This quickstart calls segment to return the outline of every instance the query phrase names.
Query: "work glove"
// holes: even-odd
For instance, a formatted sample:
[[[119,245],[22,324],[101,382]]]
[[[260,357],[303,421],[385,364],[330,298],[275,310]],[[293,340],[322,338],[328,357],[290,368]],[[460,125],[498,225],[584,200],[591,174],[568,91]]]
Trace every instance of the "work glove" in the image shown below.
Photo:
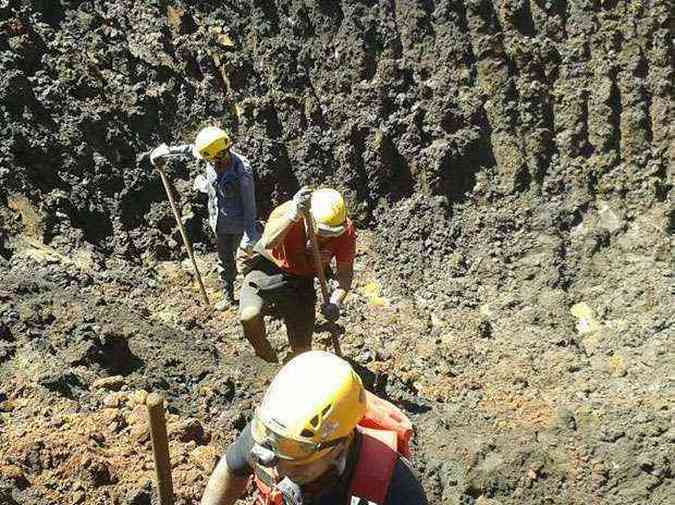
[[[334,322],[338,320],[340,316],[340,308],[338,304],[331,302],[321,304],[321,312],[325,319],[330,322]]]
[[[290,220],[297,223],[302,217],[304,213],[310,211],[312,189],[306,186],[304,186],[295,194],[291,202],[287,215]]]
[[[198,174],[193,183],[193,190],[206,194],[208,194],[208,188],[209,184],[207,178],[202,174]]]
[[[166,162],[165,157],[170,154],[169,148],[167,144],[163,143],[157,147],[151,152],[150,156],[150,160],[153,165],[154,166],[159,168],[163,167]]]

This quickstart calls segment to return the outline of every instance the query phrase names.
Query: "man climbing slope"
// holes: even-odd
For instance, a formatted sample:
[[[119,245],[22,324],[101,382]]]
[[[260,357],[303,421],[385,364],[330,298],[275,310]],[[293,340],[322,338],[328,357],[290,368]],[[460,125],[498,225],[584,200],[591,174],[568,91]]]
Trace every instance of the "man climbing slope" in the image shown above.
[[[333,354],[319,351],[310,351],[294,358],[282,368],[272,382],[253,418],[217,465],[208,483],[200,505],[230,505],[243,495],[251,474],[258,490],[257,505],[263,505],[427,505],[427,497],[407,458],[412,427],[406,416],[393,405],[366,391],[359,377],[348,363]]]
[[[177,156],[192,156],[207,162],[205,173],[196,177],[193,188],[208,195],[209,224],[215,235],[221,268],[221,278],[224,284],[224,297],[215,307],[218,310],[225,310],[235,304],[233,283],[236,275],[235,255],[238,247],[249,253],[259,238],[259,232],[256,227],[256,213],[254,176],[248,160],[231,149],[232,142],[227,132],[218,127],[210,126],[199,131],[194,144],[171,146],[163,144],[154,149],[151,154],[151,162],[155,165],[163,165],[168,157]]]
[[[284,320],[292,353],[297,354],[310,350],[315,320],[316,295],[313,279],[317,272],[313,261],[311,245],[303,217],[310,211],[314,224],[322,264],[325,269],[335,257],[337,286],[331,294],[329,302],[321,304],[321,312],[328,321],[336,321],[340,315],[340,307],[351,287],[353,276],[353,265],[356,243],[356,230],[347,215],[347,210],[342,195],[334,189],[320,189],[315,191],[303,186],[292,199],[273,210],[266,224],[262,237],[255,248],[260,255],[243,281],[240,297],[240,318],[245,336],[253,346],[257,354],[267,361],[276,362],[277,357],[267,338],[263,313],[265,308],[273,306]]]

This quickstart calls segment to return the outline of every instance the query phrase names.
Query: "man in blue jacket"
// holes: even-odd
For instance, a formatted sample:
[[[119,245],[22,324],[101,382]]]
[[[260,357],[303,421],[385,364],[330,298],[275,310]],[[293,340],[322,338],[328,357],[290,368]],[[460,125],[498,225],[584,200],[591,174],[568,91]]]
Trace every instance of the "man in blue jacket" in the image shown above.
[[[206,171],[195,178],[193,189],[208,195],[209,224],[215,235],[219,259],[221,264],[221,275],[224,285],[224,298],[214,306],[218,310],[225,310],[235,304],[233,283],[236,276],[235,256],[238,246],[245,253],[250,253],[260,235],[256,225],[256,213],[254,175],[248,160],[231,149],[232,142],[228,134],[220,128],[211,126],[201,130],[197,136],[194,144],[171,146],[163,144],[153,150],[150,157],[153,165],[163,165],[168,157],[179,156],[193,156],[206,161]]]

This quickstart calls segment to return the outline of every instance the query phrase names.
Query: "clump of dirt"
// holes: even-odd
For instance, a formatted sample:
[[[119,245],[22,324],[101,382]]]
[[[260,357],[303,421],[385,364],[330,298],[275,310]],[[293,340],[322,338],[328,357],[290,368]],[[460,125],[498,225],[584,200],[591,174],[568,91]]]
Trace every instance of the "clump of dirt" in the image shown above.
[[[151,503],[152,469],[142,402],[145,391],[162,392],[167,400],[178,503],[196,503],[217,457],[245,424],[276,368],[254,359],[232,312],[211,313],[199,304],[199,294],[162,186],[145,153],[160,142],[190,142],[200,127],[215,122],[232,130],[238,150],[250,158],[256,172],[258,205],[261,218],[303,184],[334,186],[344,192],[360,232],[356,284],[339,327],[341,348],[372,390],[396,402],[412,416],[417,429],[414,459],[432,503],[490,505],[588,502],[613,504],[666,503],[673,494],[673,279],[670,243],[675,215],[669,206],[673,64],[668,2],[623,0],[562,2],[475,0],[461,2],[305,1],[245,2],[15,1],[0,4],[0,503]],[[167,169],[211,299],[221,296],[205,202],[190,186],[199,165],[175,160]],[[269,321],[272,343],[283,352],[286,336],[278,321]],[[317,326],[316,348],[331,348],[331,326]]]

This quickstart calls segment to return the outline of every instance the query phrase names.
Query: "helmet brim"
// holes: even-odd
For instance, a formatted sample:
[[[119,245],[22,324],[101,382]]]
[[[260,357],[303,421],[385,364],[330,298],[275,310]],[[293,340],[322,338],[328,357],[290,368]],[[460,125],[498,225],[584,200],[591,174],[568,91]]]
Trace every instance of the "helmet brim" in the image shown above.
[[[320,223],[316,223],[316,232],[319,236],[327,238],[331,238],[341,236],[346,230],[346,225],[331,226]]]

